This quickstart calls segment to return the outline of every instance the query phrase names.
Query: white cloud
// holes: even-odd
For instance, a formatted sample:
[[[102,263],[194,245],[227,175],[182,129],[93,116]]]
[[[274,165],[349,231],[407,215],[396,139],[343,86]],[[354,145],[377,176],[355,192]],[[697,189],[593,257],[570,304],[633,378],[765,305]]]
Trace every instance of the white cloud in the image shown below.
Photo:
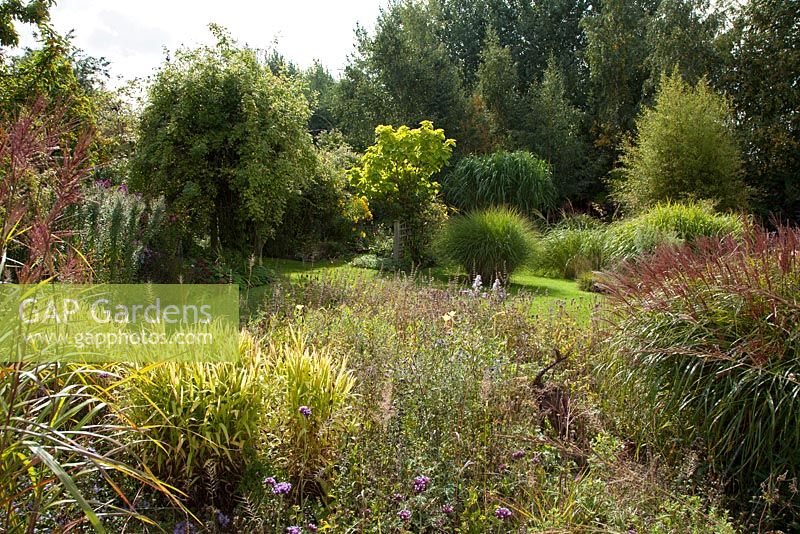
[[[382,5],[388,0],[296,0],[292,1],[218,0],[61,0],[51,11],[53,25],[61,34],[75,29],[75,44],[93,56],[103,56],[111,62],[111,75],[125,79],[148,76],[162,62],[164,48],[172,50],[181,45],[191,46],[212,41],[207,25],[214,22],[226,27],[237,40],[255,47],[269,48],[277,41],[279,51],[290,60],[305,68],[317,59],[336,75],[345,66],[347,57],[354,49],[354,30],[357,23],[371,29]]]

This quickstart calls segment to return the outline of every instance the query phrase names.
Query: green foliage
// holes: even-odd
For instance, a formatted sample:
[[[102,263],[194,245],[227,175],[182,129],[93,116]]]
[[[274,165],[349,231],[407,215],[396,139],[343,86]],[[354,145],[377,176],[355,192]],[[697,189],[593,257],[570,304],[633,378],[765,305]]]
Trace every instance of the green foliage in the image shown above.
[[[309,483],[327,492],[332,474],[333,462],[343,436],[349,431],[352,420],[351,409],[351,392],[355,384],[354,378],[348,369],[346,359],[339,360],[326,348],[312,348],[301,332],[293,332],[282,346],[273,346],[272,363],[278,402],[274,414],[275,420],[271,426],[284,468],[293,480],[299,484],[302,492],[305,485]],[[307,408],[310,412],[303,413],[300,408]]]
[[[64,363],[30,364],[22,342],[22,353],[7,358],[18,357],[20,361],[0,363],[0,527],[3,532],[32,532],[38,529],[57,529],[66,524],[90,528],[101,534],[111,527],[109,517],[115,516],[120,521],[150,521],[131,507],[122,505],[135,497],[128,492],[129,487],[147,488],[164,497],[179,510],[183,509],[168,487],[152,475],[136,456],[129,453],[120,443],[138,438],[137,430],[125,420],[122,407],[111,398],[107,388],[114,378],[103,367]],[[0,339],[20,335],[16,327],[10,323],[0,325]],[[16,305],[16,297],[9,299],[13,294],[4,292],[0,297],[0,306],[7,310]],[[48,281],[33,280],[39,289]]]
[[[797,256],[800,234],[796,229],[782,228],[775,235],[760,229],[749,229],[741,241],[729,238],[690,249],[663,249],[646,262],[630,265],[608,283],[613,311],[612,357],[609,367],[618,381],[608,386],[626,392],[625,408],[637,417],[637,437],[664,453],[685,451],[689,446],[700,444],[702,457],[730,483],[730,492],[746,497],[761,495],[769,478],[796,472],[800,463],[800,361],[797,344],[800,313],[796,298],[800,272]],[[793,494],[787,503],[766,496],[765,507],[775,506],[784,528],[798,519],[798,493]],[[758,525],[769,531],[773,525]]]
[[[443,193],[448,202],[462,210],[472,210],[504,205],[516,208],[525,214],[532,215],[546,213],[556,206],[557,192],[551,178],[550,168],[544,161],[527,152],[498,152],[487,156],[470,156],[462,159],[453,171],[445,176],[443,183]]]
[[[650,71],[650,77],[646,85],[650,88],[656,88],[663,74],[672,72],[675,67],[687,83],[695,84],[704,77],[716,80],[723,62],[723,50],[717,39],[724,22],[724,12],[711,6],[709,0],[661,0],[653,16],[648,23],[646,38],[650,51],[646,61]]]
[[[758,206],[763,215],[773,213],[795,221],[800,220],[800,164],[800,113],[800,93],[797,89],[796,81],[800,67],[800,34],[798,30],[796,4],[779,0],[751,0],[746,2],[735,20],[731,63],[723,79],[723,86],[732,97],[744,144],[746,181],[758,194]]]
[[[517,77],[516,66],[513,60],[510,48],[501,46],[498,36],[493,29],[488,28],[483,48],[480,55],[480,64],[477,71],[476,90],[491,119],[492,132],[494,137],[501,140],[510,130],[519,128],[519,122],[522,109],[517,89]]]
[[[648,75],[645,66],[648,50],[645,36],[648,19],[657,3],[651,0],[601,0],[598,10],[593,10],[582,21],[587,41],[585,53],[589,68],[596,128],[598,132],[597,145],[608,149],[617,144],[624,133],[632,130],[642,95],[642,87]]]
[[[704,485],[694,499],[654,463],[634,461],[625,449],[626,438],[602,430],[603,418],[594,408],[592,364],[600,334],[591,327],[582,327],[559,305],[550,313],[531,315],[531,308],[542,297],[525,291],[503,297],[499,292],[465,292],[458,286],[431,285],[409,277],[341,276],[321,275],[275,290],[265,301],[264,330],[278,349],[300,329],[317,346],[329,347],[333,354],[348,354],[348,368],[356,379],[350,401],[356,422],[339,440],[327,500],[306,491],[299,503],[295,488],[283,499],[254,487],[236,510],[245,529],[280,533],[289,525],[316,524],[321,531],[360,529],[399,532],[628,532],[731,532],[730,524]],[[560,438],[551,421],[560,421],[545,399],[566,394],[567,438]],[[569,358],[544,375],[540,375],[556,349]],[[511,510],[511,518],[502,521],[494,515],[500,506]],[[256,487],[265,474],[282,480],[282,472],[264,471],[252,483]],[[295,426],[296,402],[285,419]],[[397,514],[404,509],[411,513],[407,521]],[[276,444],[276,456],[284,450]]]
[[[349,179],[357,194],[367,198],[377,220],[389,221],[399,220],[407,225],[409,238],[407,246],[413,261],[418,262],[423,258],[432,227],[443,218],[440,207],[436,200],[439,190],[439,184],[432,180],[433,175],[446,166],[452,154],[455,140],[446,138],[443,129],[435,129],[430,121],[422,121],[419,128],[380,126],[375,129],[376,141],[363,155],[359,164],[348,171]]]
[[[375,254],[363,254],[354,258],[349,264],[355,267],[374,270],[391,272],[395,271],[404,270],[410,267],[400,260],[399,262],[387,257],[380,257]]]
[[[666,203],[657,205],[646,212],[634,218],[621,221],[612,225],[608,230],[608,238],[611,256],[618,260],[633,259],[652,252],[662,244],[693,243],[704,238],[720,239],[730,235],[737,237],[741,236],[743,228],[742,219],[734,215],[715,213],[709,203]]]
[[[55,0],[30,0],[26,2],[22,0],[3,0],[0,4],[0,46],[17,46],[19,42],[19,35],[14,26],[14,21],[30,24],[35,24],[42,28],[46,28],[49,21],[49,9],[55,4]]]
[[[126,519],[146,520],[143,516],[121,505],[118,498],[133,499],[120,487],[131,482],[159,490],[170,496],[170,492],[138,463],[138,458],[121,454],[119,440],[136,439],[136,430],[128,425],[119,424],[117,406],[110,405],[98,384],[102,369],[84,366],[51,364],[34,366],[23,364],[4,364],[0,370],[0,415],[3,421],[0,445],[0,528],[5,532],[24,532],[42,528],[55,529],[66,523],[83,524],[102,534],[109,525],[105,516],[113,514]],[[102,493],[115,497],[107,500],[96,498]]]
[[[0,112],[9,118],[24,113],[26,108],[33,107],[38,98],[46,104],[48,114],[61,114],[69,134],[63,139],[73,147],[81,133],[94,130],[96,122],[95,105],[86,88],[77,77],[77,67],[73,55],[77,52],[67,38],[62,37],[51,31],[45,31],[40,39],[41,49],[26,49],[23,54],[0,59]],[[0,12],[0,29],[2,25],[3,16]],[[92,148],[101,148],[97,142]]]
[[[309,119],[308,125],[310,132],[314,135],[335,129],[336,121],[334,114],[334,99],[336,92],[337,82],[323,65],[316,61],[313,65],[302,74],[307,86],[313,112]]]
[[[729,236],[740,237],[744,223],[738,216],[715,213],[708,203],[690,203],[678,204],[659,204],[638,216],[605,225],[596,220],[584,216],[567,218],[551,229],[538,241],[535,265],[539,270],[566,278],[580,278],[583,273],[607,269],[622,261],[634,261],[646,257],[660,247],[669,245],[692,244],[705,238],[720,239]]]
[[[570,103],[567,97],[564,77],[552,55],[540,83],[531,86],[528,97],[530,108],[527,132],[519,134],[522,142],[551,165],[553,170],[553,181],[562,198],[576,199],[589,192],[589,185],[586,181],[589,149],[581,130],[585,114]]]
[[[163,201],[146,202],[135,195],[128,193],[124,186],[116,188],[106,183],[97,183],[84,189],[82,202],[76,209],[73,225],[79,233],[80,249],[90,262],[95,282],[116,283],[133,283],[136,279],[143,262],[143,256],[149,252],[161,227],[166,223],[165,218]]]
[[[349,170],[350,181],[356,189],[373,203],[382,207],[385,215],[391,218],[403,218],[414,212],[419,206],[432,203],[439,191],[439,184],[431,180],[432,176],[446,165],[452,154],[455,140],[446,138],[443,129],[434,129],[431,121],[422,121],[418,129],[411,129],[407,126],[402,126],[397,129],[391,126],[378,126],[375,131],[376,137],[375,144],[367,149],[359,165]]]
[[[566,219],[547,232],[536,244],[536,253],[534,265],[538,270],[565,278],[573,279],[591,271],[601,270],[607,266],[610,260],[609,255],[607,237],[608,230],[599,223],[588,217]]]
[[[731,114],[726,99],[713,91],[703,79],[695,86],[687,85],[677,72],[662,79],[654,108],[644,110],[637,121],[638,132],[635,143],[626,143],[623,147],[621,178],[612,184],[615,198],[631,211],[640,211],[659,202],[707,199],[713,201],[718,209],[737,209],[744,206],[747,196],[741,174],[741,160],[734,136]]]
[[[245,234],[252,236],[252,252],[260,259],[265,238],[270,237],[282,219],[288,200],[302,188],[315,164],[312,140],[306,129],[310,113],[307,100],[298,81],[291,77],[274,75],[268,67],[260,63],[257,50],[237,46],[218,28],[212,27],[218,39],[217,47],[178,51],[174,59],[163,66],[150,89],[147,104],[141,115],[140,137],[132,164],[132,187],[154,197],[162,195],[185,235],[203,239],[210,236],[212,246],[240,250],[246,247]]]
[[[358,162],[358,158],[339,131],[320,132],[317,139],[317,167],[300,195],[292,197],[288,202],[282,223],[276,230],[274,237],[267,242],[266,249],[269,255],[290,257],[304,252],[304,248],[313,248],[322,242],[340,243],[342,248],[353,244],[362,238],[364,225],[373,218],[365,197],[354,194],[348,182],[347,170]]]
[[[480,275],[484,284],[491,284],[497,279],[505,283],[512,272],[531,259],[534,233],[530,223],[516,211],[503,207],[474,212],[450,219],[436,239],[434,247],[438,254],[443,260],[457,264],[473,277]]]
[[[125,415],[133,425],[145,433],[135,444],[144,463],[163,480],[201,502],[203,498],[219,498],[226,504],[231,505],[232,492],[249,462],[253,461],[266,420],[266,407],[273,390],[268,378],[268,367],[256,340],[244,333],[241,342],[241,361],[236,363],[211,363],[181,364],[160,362],[132,371],[123,383],[122,397],[128,408]],[[209,492],[209,484],[219,488]]]
[[[460,140],[465,138],[463,120],[466,108],[466,100],[457,65],[449,57],[438,36],[434,18],[435,6],[426,2],[395,2],[382,10],[376,22],[374,35],[369,35],[362,27],[356,31],[358,53],[346,69],[340,87],[336,116],[342,121],[342,129],[348,136],[348,140],[361,150],[370,144],[376,126],[382,124],[417,124],[424,120],[432,121]]]

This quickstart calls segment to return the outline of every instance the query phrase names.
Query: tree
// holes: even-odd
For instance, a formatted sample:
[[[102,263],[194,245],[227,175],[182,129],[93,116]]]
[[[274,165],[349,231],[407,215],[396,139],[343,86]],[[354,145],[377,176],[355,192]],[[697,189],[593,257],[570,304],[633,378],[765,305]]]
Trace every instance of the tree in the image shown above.
[[[345,121],[342,128],[355,146],[380,124],[416,124],[423,120],[432,120],[460,138],[463,137],[463,125],[467,107],[467,99],[462,87],[459,72],[437,34],[429,4],[408,1],[394,3],[379,16],[374,35],[370,36],[363,29],[357,32],[358,54],[345,71],[338,116],[344,121],[352,109],[359,119],[358,130],[353,137]]]
[[[587,173],[589,147],[582,134],[583,112],[571,104],[567,96],[564,78],[553,56],[549,62],[540,83],[532,85],[529,94],[530,109],[528,131],[525,144],[528,148],[542,157],[553,167],[553,180],[561,195],[572,200],[588,192]]]
[[[644,110],[638,119],[636,143],[624,143],[620,171],[622,176],[614,185],[614,197],[627,208],[634,211],[649,207],[663,201],[702,200],[712,200],[718,209],[736,209],[744,207],[746,192],[741,173],[741,161],[734,134],[732,117],[727,100],[713,91],[703,77],[695,87],[685,83],[677,71],[670,76],[663,76],[656,98],[655,107]]]
[[[157,75],[141,117],[139,142],[132,163],[132,186],[154,197],[163,195],[172,216],[188,237],[209,238],[215,248],[241,249],[248,235],[252,240],[252,251],[259,259],[265,241],[280,222],[288,199],[302,188],[315,163],[312,139],[306,129],[310,113],[307,99],[297,78],[274,75],[266,65],[259,63],[256,49],[237,47],[221,29],[211,26],[218,40],[217,46],[178,51],[174,60],[166,63]]]
[[[89,94],[91,77],[80,69],[75,60],[85,59],[76,56],[80,53],[71,44],[68,37],[63,37],[47,30],[40,38],[41,48],[35,49],[26,49],[23,54],[9,58],[7,61],[0,61],[0,112],[14,115],[31,106],[38,98],[42,97],[47,105],[47,112],[63,114],[66,121],[76,123],[82,128],[90,128],[94,126],[94,106]],[[86,74],[86,78],[80,80],[77,74]],[[81,62],[82,68],[86,68],[87,64]]]
[[[453,63],[459,67],[464,85],[471,88],[474,86],[488,32],[492,31],[497,37],[501,46],[519,45],[521,41],[517,32],[521,6],[515,0],[431,0],[431,13],[435,19],[436,31]]]
[[[397,128],[381,125],[375,129],[375,144],[369,147],[359,163],[349,171],[349,178],[357,193],[367,198],[377,218],[390,221],[401,220],[409,226],[412,246],[410,251],[413,260],[419,261],[423,254],[425,232],[429,213],[435,206],[440,184],[432,180],[433,175],[445,167],[452,155],[455,140],[446,138],[443,129],[434,129],[432,121],[422,121],[419,128],[414,129],[404,126]]]
[[[309,120],[309,131],[316,136],[325,131],[333,130],[336,126],[336,121],[333,112],[333,98],[336,90],[337,82],[329,72],[320,63],[315,61],[313,65],[302,74],[306,84],[313,112]]]
[[[650,77],[647,84],[650,88],[655,88],[658,84],[662,74],[671,72],[676,66],[686,82],[694,84],[703,76],[714,79],[722,66],[722,51],[717,40],[722,28],[724,12],[719,9],[713,9],[708,0],[660,0],[660,4],[648,24],[646,38],[650,52],[646,60],[650,70]]]
[[[554,62],[561,73],[567,97],[570,102],[582,106],[586,104],[589,72],[584,56],[587,43],[587,35],[581,24],[584,17],[599,3],[595,0],[550,0],[545,2],[525,2],[517,23],[519,39],[519,43],[515,48],[515,57],[519,66],[519,76],[521,80],[533,80],[540,79],[547,66]]]
[[[42,28],[49,22],[49,9],[55,4],[55,0],[31,0],[26,3],[21,0],[2,0],[0,3],[0,46],[18,46],[19,42],[19,35],[14,25],[14,21],[30,24],[34,24]]]
[[[519,129],[522,117],[521,100],[517,92],[517,81],[516,66],[513,61],[510,48],[501,46],[499,38],[491,27],[486,34],[486,40],[480,56],[481,62],[478,68],[476,90],[491,119],[493,137],[501,140],[510,134],[512,130]]]
[[[648,73],[644,65],[648,54],[645,37],[647,22],[654,7],[655,0],[602,0],[599,10],[585,17],[582,23],[587,36],[586,60],[589,64],[592,99],[597,123],[598,145],[614,148],[624,133],[632,130],[641,99],[643,82],[647,79]]]
[[[800,222],[800,82],[800,12],[796,3],[777,0],[751,0],[745,6],[735,23],[733,57],[722,84],[732,96],[744,144],[746,159],[746,174],[749,184],[760,192],[759,209],[765,216],[771,213]]]

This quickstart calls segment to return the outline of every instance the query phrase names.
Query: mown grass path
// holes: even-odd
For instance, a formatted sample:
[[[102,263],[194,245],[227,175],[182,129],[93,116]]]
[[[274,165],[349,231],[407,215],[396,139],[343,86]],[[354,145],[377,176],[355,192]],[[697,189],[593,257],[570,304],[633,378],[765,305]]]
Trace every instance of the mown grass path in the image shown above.
[[[538,295],[530,311],[534,315],[554,313],[559,306],[563,306],[578,321],[589,321],[601,298],[596,294],[581,291],[575,281],[538,276],[527,270],[520,270],[511,277],[509,292],[513,294],[521,291],[532,292]],[[344,260],[324,260],[316,263],[270,258],[263,261],[265,265],[290,282],[301,282],[304,278],[328,276],[370,278],[381,276],[396,276],[394,272],[378,271],[354,267]],[[468,281],[463,273],[451,271],[441,267],[434,267],[414,273],[422,283],[429,283],[440,287],[468,285]],[[247,299],[252,310],[262,301],[268,286],[263,286],[249,290]]]

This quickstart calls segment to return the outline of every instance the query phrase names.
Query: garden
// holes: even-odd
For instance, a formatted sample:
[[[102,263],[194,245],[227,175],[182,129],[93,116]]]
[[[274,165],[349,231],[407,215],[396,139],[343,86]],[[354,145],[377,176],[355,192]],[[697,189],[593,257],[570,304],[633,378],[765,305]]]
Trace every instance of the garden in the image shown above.
[[[800,13],[791,1],[752,0],[728,7],[695,0],[632,2],[395,1],[383,7],[373,30],[356,29],[356,51],[338,77],[318,63],[303,69],[277,52],[244,45],[219,24],[208,25],[215,44],[174,49],[151,78],[112,89],[105,60],[90,56],[50,26],[51,1],[1,1],[0,6],[0,319],[15,315],[13,288],[230,287],[238,297],[233,360],[110,357],[112,352],[50,360],[8,320],[0,321],[0,533],[211,533],[787,533],[800,531],[800,92]],[[20,49],[20,26],[37,27],[37,47]]]

